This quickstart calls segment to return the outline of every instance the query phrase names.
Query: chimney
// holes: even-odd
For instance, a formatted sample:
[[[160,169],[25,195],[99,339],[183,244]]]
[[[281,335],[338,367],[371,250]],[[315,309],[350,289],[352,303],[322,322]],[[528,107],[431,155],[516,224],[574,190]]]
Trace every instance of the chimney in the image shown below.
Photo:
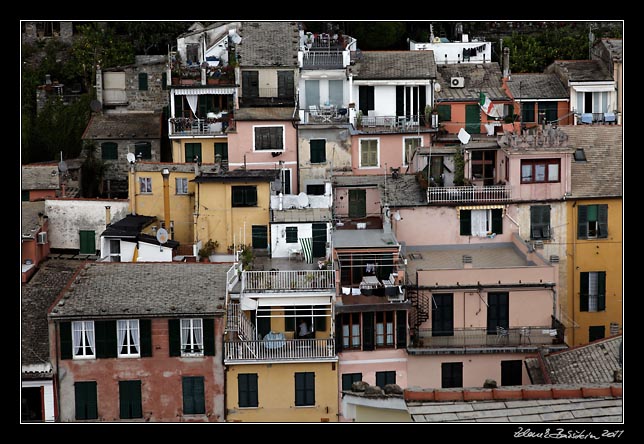
[[[503,77],[505,78],[509,77],[510,73],[510,66],[509,51],[510,53],[509,46],[508,48],[507,46],[503,48],[503,65],[502,63],[503,69]]]
[[[105,213],[106,227],[108,227],[111,223],[111,207],[109,206],[105,206]]]
[[[41,229],[43,228],[44,220],[44,213],[40,212],[38,212],[39,225]]]

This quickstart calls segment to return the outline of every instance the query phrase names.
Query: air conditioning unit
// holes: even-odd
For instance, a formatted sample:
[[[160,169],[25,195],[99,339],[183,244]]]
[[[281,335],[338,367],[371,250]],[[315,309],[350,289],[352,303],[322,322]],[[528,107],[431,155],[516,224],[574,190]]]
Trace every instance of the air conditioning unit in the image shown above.
[[[40,244],[46,244],[47,242],[47,232],[39,232],[37,236],[37,243]]]
[[[464,86],[464,81],[465,81],[464,77],[452,77],[450,81],[450,86],[453,88],[463,88]]]

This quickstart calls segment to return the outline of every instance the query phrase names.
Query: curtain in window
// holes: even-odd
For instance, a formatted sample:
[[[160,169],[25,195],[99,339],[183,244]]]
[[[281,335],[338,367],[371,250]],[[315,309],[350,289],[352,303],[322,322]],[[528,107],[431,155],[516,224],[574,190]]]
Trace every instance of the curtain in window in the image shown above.
[[[386,325],[386,343],[389,344],[393,344],[394,340],[393,339],[393,323],[389,322]]]
[[[191,110],[195,116],[196,118],[197,114],[197,106],[198,96],[196,95],[187,95],[185,96]]]
[[[191,337],[191,324],[189,319],[181,319],[181,350],[185,352],[189,350],[189,346]]]
[[[128,353],[129,350],[127,348],[123,348],[126,347],[127,329],[127,322],[129,321],[123,320],[117,320],[117,342],[119,349],[119,353]]]
[[[384,326],[382,323],[378,323],[377,325],[376,323],[376,341],[377,345],[383,345],[384,343]]]
[[[356,324],[352,324],[352,346],[357,347],[359,347],[360,343],[360,325]]]
[[[194,319],[193,322],[193,330],[195,341],[195,350],[198,346],[198,350],[202,350],[203,348],[203,339],[202,320],[200,319]]]
[[[84,323],[86,340],[87,342],[86,344],[90,347],[90,351],[89,354],[94,354],[95,352],[94,344],[93,323],[92,321],[85,321]]]
[[[589,295],[588,302],[588,312],[596,312],[598,309],[598,273],[588,273],[588,291]]]
[[[342,333],[343,347],[348,348],[349,344],[349,325],[343,325],[342,328]]]
[[[488,210],[472,210],[471,215],[471,236],[486,236],[488,231],[487,225],[488,215]]]
[[[139,351],[139,321],[137,320],[131,320],[130,322],[129,320],[130,326],[130,332],[132,339],[132,352],[134,353],[138,353]]]
[[[78,355],[81,348],[82,341],[83,327],[83,322],[73,322],[73,348],[74,346],[73,354]]]

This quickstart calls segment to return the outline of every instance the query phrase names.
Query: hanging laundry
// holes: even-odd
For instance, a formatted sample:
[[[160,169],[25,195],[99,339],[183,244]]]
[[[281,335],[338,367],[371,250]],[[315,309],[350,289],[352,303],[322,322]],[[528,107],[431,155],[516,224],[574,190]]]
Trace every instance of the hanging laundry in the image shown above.
[[[367,263],[366,266],[365,272],[368,273],[374,273],[375,271],[375,264],[371,263]]]

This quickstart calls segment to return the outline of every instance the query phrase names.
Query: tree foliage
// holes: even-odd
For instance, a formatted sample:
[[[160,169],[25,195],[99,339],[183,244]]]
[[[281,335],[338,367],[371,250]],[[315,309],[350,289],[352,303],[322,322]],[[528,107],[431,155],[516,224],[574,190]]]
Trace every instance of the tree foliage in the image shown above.
[[[187,31],[192,22],[174,22],[156,21],[146,22],[137,21],[133,22],[128,22],[124,28],[133,46],[135,53],[147,55],[154,54],[167,54],[169,47],[176,46],[176,40],[177,36]]]
[[[357,39],[359,48],[363,50],[390,49],[400,49],[404,48],[406,39],[406,30],[404,22],[350,22],[347,26],[347,34]]]
[[[86,152],[86,157],[84,161],[81,165],[81,195],[85,198],[89,198],[100,197],[103,193],[103,180],[109,166],[100,159],[97,153],[98,149],[96,143],[91,141],[84,143],[83,148]]]

